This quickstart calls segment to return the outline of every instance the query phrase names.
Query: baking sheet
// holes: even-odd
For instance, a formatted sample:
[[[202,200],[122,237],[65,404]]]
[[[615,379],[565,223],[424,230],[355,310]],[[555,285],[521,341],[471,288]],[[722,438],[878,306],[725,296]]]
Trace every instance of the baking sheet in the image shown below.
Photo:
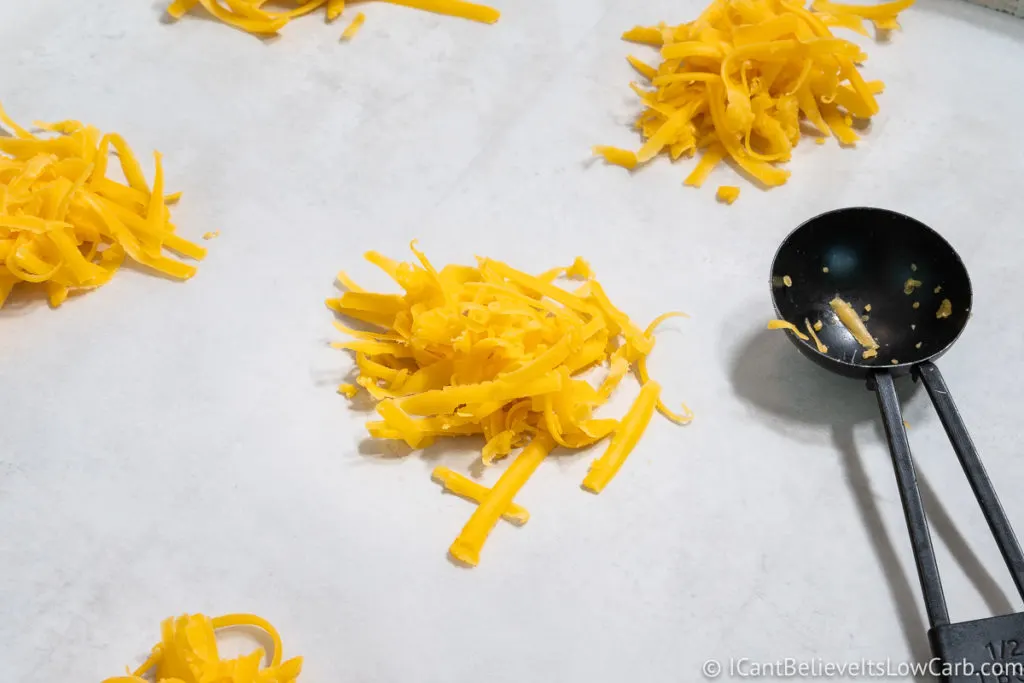
[[[1024,24],[958,1],[929,0],[908,11],[888,44],[870,47],[865,76],[887,81],[880,114],[857,150],[801,144],[787,186],[763,193],[720,167],[700,192],[681,186],[690,166],[659,161],[632,175],[589,159],[592,144],[635,146],[627,54],[650,54],[617,38],[632,25],[691,19],[700,2],[501,1],[501,22],[487,26],[371,3],[363,31],[349,44],[313,17],[264,42],[198,18],[165,25],[160,2],[0,0],[0,98],[17,120],[75,118],[122,133],[139,150],[163,151],[169,188],[186,193],[173,217],[183,235],[221,230],[196,278],[182,285],[134,271],[56,311],[27,300],[0,311],[0,403],[6,411],[0,449],[0,636],[5,674],[13,681],[98,681],[142,660],[168,614],[249,610],[270,618],[284,635],[286,653],[306,657],[305,681],[697,681],[705,659],[927,659],[922,611],[901,512],[872,397],[860,384],[823,375],[763,324],[771,312],[766,277],[774,247],[799,221],[836,206],[870,204],[909,213],[940,230],[963,255],[974,280],[976,303],[972,324],[941,364],[1012,520],[1024,525],[1024,467],[1017,455],[1024,343],[1016,313],[1020,311],[1024,154],[1017,142],[1024,81]],[[475,571],[454,568],[444,552],[472,510],[429,482],[435,464],[465,471],[477,444],[466,443],[400,459],[363,443],[363,421],[333,389],[351,367],[344,354],[325,347],[334,334],[323,301],[339,268],[370,286],[387,284],[359,255],[370,248],[400,257],[412,237],[441,264],[489,254],[533,271],[587,256],[613,299],[640,321],[679,307],[694,318],[665,325],[650,367],[672,401],[687,400],[698,419],[685,430],[658,419],[614,482],[597,498],[578,490],[592,453],[547,461],[517,499],[534,515],[522,530],[498,525]],[[910,391],[906,408],[952,616],[964,620],[1020,606],[927,398]],[[719,184],[740,184],[743,194],[731,208],[713,201]]]

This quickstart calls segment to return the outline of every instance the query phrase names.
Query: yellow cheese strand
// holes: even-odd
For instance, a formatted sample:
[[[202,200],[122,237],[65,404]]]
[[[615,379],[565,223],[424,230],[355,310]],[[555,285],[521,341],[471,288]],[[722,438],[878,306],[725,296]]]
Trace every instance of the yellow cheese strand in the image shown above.
[[[663,36],[661,32],[654,28],[637,26],[630,30],[625,32],[621,37],[625,40],[655,46],[661,46],[663,43]]]
[[[201,5],[210,15],[223,23],[256,35],[272,35],[278,32],[293,19],[310,13],[322,7],[326,7],[326,18],[328,22],[335,20],[345,11],[345,0],[308,0],[296,8],[285,12],[270,12],[261,8],[268,0],[174,0],[167,8],[168,15],[174,19],[180,19],[194,8]],[[500,17],[500,13],[491,7],[461,0],[381,0],[389,3],[436,13],[463,18],[484,23],[495,23]],[[360,11],[342,34],[343,39],[353,38],[363,23],[365,16]]]
[[[659,399],[661,385],[651,380],[642,387],[640,393],[616,430],[609,446],[603,455],[593,463],[582,484],[583,488],[594,493],[600,493],[620,469],[650,421]]]
[[[432,478],[443,486],[445,490],[453,494],[479,504],[490,495],[491,490],[445,467],[439,466],[432,471]],[[521,526],[527,523],[530,517],[529,512],[521,506],[513,502],[508,507],[501,515],[506,521]]]
[[[830,301],[830,306],[836,314],[842,325],[847,328],[856,340],[865,348],[874,350],[879,348],[879,345],[867,329],[863,321],[856,311],[849,303],[838,297]]]
[[[452,557],[468,565],[475,566],[479,563],[479,554],[487,537],[499,518],[512,502],[515,496],[554,446],[554,441],[549,435],[539,431],[530,444],[526,446],[501,476],[489,493],[480,503],[449,550]]]
[[[297,8],[286,13],[289,18],[296,18],[312,12],[327,4],[327,0],[309,0]]]
[[[693,420],[693,414],[684,402],[682,406],[685,413],[677,414],[670,410],[663,402],[659,394],[656,404],[657,410],[670,420],[680,425],[687,424]],[[643,333],[646,338],[653,339],[653,333],[665,320],[675,317],[689,318],[689,316],[681,312],[669,312],[659,316],[652,321]],[[641,383],[644,387],[651,381],[648,373],[646,356],[641,356],[637,361],[637,369]]]
[[[895,16],[882,18],[874,19],[872,21],[876,28],[876,30],[895,30],[901,28],[899,23]]]
[[[606,146],[594,146],[593,153],[601,156],[610,163],[621,166],[628,169],[632,169],[636,167],[638,163],[637,155],[632,151]]]
[[[879,19],[893,17],[912,6],[916,0],[895,0],[873,5],[859,5],[836,3],[825,0],[814,0],[812,7],[815,11],[832,15],[850,15],[870,19]]]
[[[345,0],[328,0],[326,14],[326,18],[328,22],[331,22],[338,18],[343,13],[345,6]]]
[[[127,142],[118,134],[101,135],[94,127],[72,121],[36,125],[48,134],[39,137],[16,125],[0,107],[0,120],[15,133],[15,138],[0,137],[0,306],[17,282],[44,284],[51,306],[60,306],[70,295],[103,286],[121,266],[125,253],[137,262],[172,278],[187,279],[195,273],[195,267],[164,256],[165,249],[195,260],[204,258],[207,250],[175,234],[163,188],[164,178],[162,159],[156,152],[153,188],[149,187],[140,165]],[[110,149],[116,151],[127,185],[105,177]]]
[[[784,320],[770,320],[767,324],[767,329],[772,330],[784,329],[790,331],[803,341],[810,341],[809,337],[800,332],[798,328],[793,324]]]
[[[175,0],[167,7],[167,13],[171,18],[179,19],[185,15],[190,10],[198,4],[200,0]]]
[[[740,192],[740,188],[735,186],[720,186],[717,190],[716,195],[717,199],[728,204],[732,204],[739,196]]]
[[[25,129],[20,126],[8,116],[1,104],[0,107],[0,124],[14,132],[15,136],[22,139],[36,139],[36,137]]]
[[[627,60],[637,71],[641,75],[649,81],[655,78],[658,70],[633,56],[627,56]]]
[[[158,683],[203,683],[216,680],[225,683],[294,683],[301,673],[302,657],[296,657],[282,662],[282,641],[277,631],[266,619],[250,614],[233,614],[212,618],[197,614],[168,619],[162,623],[162,640],[153,649],[151,656],[131,675],[106,679],[103,683],[146,683],[145,675],[155,669],[154,680]],[[263,649],[232,659],[222,659],[218,652],[215,630],[239,626],[254,627],[266,632],[272,643],[271,662],[265,667],[260,668],[264,655]]]
[[[459,0],[382,0],[388,3],[471,20],[484,23],[496,23],[500,17],[500,12],[492,7]]]
[[[379,329],[362,331],[339,323],[336,327],[354,340],[333,344],[354,354],[358,375],[354,384],[338,387],[350,398],[363,389],[375,403],[379,418],[365,424],[370,437],[401,440],[411,448],[424,448],[439,438],[481,434],[484,438],[481,460],[488,467],[539,435],[570,450],[588,447],[623,430],[622,421],[592,417],[595,410],[605,403],[632,366],[644,388],[651,384],[645,360],[653,350],[655,327],[677,312],[660,315],[644,331],[611,302],[586,260],[577,257],[570,265],[531,275],[494,259],[479,258],[476,267],[452,264],[437,269],[413,243],[414,260],[402,263],[370,251],[364,256],[400,284],[404,294],[365,292],[343,272],[336,279],[346,291],[326,304],[337,313],[379,325]],[[654,406],[671,420],[684,424],[693,419],[688,407],[674,414],[655,395]],[[596,388],[579,375],[594,367],[607,367],[605,380]],[[563,276],[585,281],[571,291],[554,281]]]
[[[355,17],[349,25],[344,30],[341,37],[345,40],[350,39],[356,35],[362,26],[365,20],[365,15],[360,11]]]
[[[821,14],[819,17],[826,26],[844,28],[854,31],[866,37],[870,37],[870,35],[865,27],[862,19],[856,16],[843,14],[839,15]]]
[[[651,86],[651,91],[630,83],[645,107],[635,122],[645,141],[636,153],[599,145],[592,150],[607,162],[632,169],[664,153],[675,159],[701,148],[705,153],[685,183],[699,188],[712,168],[725,157],[757,183],[770,187],[786,183],[789,173],[776,165],[789,160],[800,139],[802,117],[819,129],[814,138],[833,135],[844,145],[854,145],[858,139],[850,117],[866,119],[878,113],[878,83],[866,83],[855,66],[867,57],[856,44],[834,37],[829,27],[842,27],[865,33],[863,19],[871,20],[880,30],[898,28],[897,15],[911,5],[914,0],[900,0],[867,7],[814,0],[812,12],[788,0],[714,0],[696,21],[676,26],[635,27],[622,35],[623,39],[660,48],[661,63],[656,67],[630,56],[628,61]],[[736,194],[728,189],[719,199],[731,203]]]
[[[805,318],[805,326],[811,338],[814,342],[818,351],[821,353],[828,353],[828,347],[821,342],[816,332],[815,327],[810,323],[809,319]]]
[[[711,172],[721,161],[726,154],[725,149],[720,143],[715,142],[708,146],[708,147],[695,168],[685,180],[684,184],[695,187],[699,187],[704,183]]]

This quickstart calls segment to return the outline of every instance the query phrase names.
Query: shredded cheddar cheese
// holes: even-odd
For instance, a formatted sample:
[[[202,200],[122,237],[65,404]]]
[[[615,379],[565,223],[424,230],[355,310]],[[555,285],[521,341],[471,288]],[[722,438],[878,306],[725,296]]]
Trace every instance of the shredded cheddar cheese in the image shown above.
[[[740,188],[735,186],[720,186],[717,191],[716,195],[718,200],[731,205],[739,196],[740,192]]]
[[[628,169],[632,169],[636,167],[638,163],[636,155],[634,152],[613,147],[605,146],[595,146],[591,149],[595,155],[600,155],[608,162]]]
[[[828,353],[828,347],[822,343],[816,333],[814,326],[812,326],[809,320],[805,318],[805,326],[818,351],[823,354]]]
[[[164,175],[160,153],[155,153],[155,169],[152,187],[146,181],[140,165],[126,141],[118,134],[102,134],[94,127],[71,121],[35,124],[43,133],[35,134],[13,122],[0,107],[0,123],[14,135],[0,138],[0,307],[16,284],[44,284],[51,306],[58,307],[71,295],[106,285],[127,257],[148,268],[175,279],[189,279],[196,271],[195,267],[166,256],[168,250],[197,261],[204,258],[207,250],[177,235],[167,205],[180,195],[164,196]],[[126,183],[108,176],[110,152],[116,152]]]
[[[235,614],[212,618],[199,614],[166,619],[163,623],[161,642],[154,647],[150,656],[135,672],[129,675],[106,679],[105,683],[149,683],[148,674],[154,672],[152,680],[158,683],[285,683],[294,683],[302,670],[302,657],[296,657],[282,662],[282,641],[276,629],[266,620],[252,614]],[[233,627],[254,627],[263,631],[270,637],[273,649],[269,664],[261,668],[265,655],[262,648],[233,659],[222,659],[219,654],[215,631]]]
[[[865,82],[857,67],[868,58],[855,43],[835,37],[832,27],[867,33],[862,20],[874,21],[877,30],[897,28],[896,16],[914,1],[899,0],[866,7],[816,0],[808,10],[801,0],[713,0],[695,20],[675,26],[636,27],[624,33],[622,39],[659,48],[661,61],[655,66],[630,55],[629,61],[646,85],[631,84],[644,107],[635,124],[645,141],[637,152],[605,147],[594,148],[607,162],[633,168],[665,153],[674,160],[701,151],[704,156],[684,183],[698,188],[721,159],[729,159],[750,178],[768,187],[784,184],[791,173],[778,165],[789,160],[801,137],[803,121],[816,130],[813,134],[819,145],[832,135],[843,145],[854,145],[859,138],[853,119],[868,120],[880,110],[875,96],[883,90],[882,82]]]
[[[618,471],[648,425],[659,400],[660,386],[657,382],[650,381],[645,383],[638,396],[614,433],[610,445],[603,455],[594,462],[584,480],[582,487],[594,493],[600,493]]]
[[[556,445],[549,433],[538,430],[532,440],[519,454],[502,475],[490,492],[480,503],[449,550],[452,557],[468,566],[476,566],[479,562],[479,555],[488,535],[498,520],[510,506],[514,497],[538,467],[541,461],[547,457]]]
[[[873,337],[868,331],[862,319],[857,314],[854,308],[847,302],[836,296],[834,299],[830,301],[830,306],[836,314],[840,322],[854,337],[857,342],[863,347],[867,349],[873,350],[878,348],[878,344]]]
[[[479,504],[491,493],[489,489],[445,467],[439,466],[432,471],[432,478],[443,486],[445,490],[453,494]],[[508,521],[517,525],[522,525],[529,521],[530,515],[526,509],[512,502],[501,516]]]
[[[767,324],[767,329],[772,330],[784,329],[790,331],[803,341],[810,341],[810,337],[802,333],[794,324],[784,320],[770,320]]]
[[[866,360],[872,358],[877,357],[877,349],[872,348],[865,350],[862,354],[862,358]]]
[[[813,325],[813,329],[816,331],[821,331],[823,327],[823,324],[821,320],[817,320]]]
[[[486,467],[523,448],[492,488],[484,487],[440,467],[433,474],[448,490],[480,504],[449,551],[454,559],[475,566],[488,533],[500,517],[525,518],[526,514],[512,500],[552,448],[584,449],[610,437],[606,453],[595,461],[582,486],[597,494],[609,483],[638,441],[655,410],[681,425],[693,419],[688,408],[673,413],[661,399],[660,386],[649,377],[646,360],[654,347],[656,328],[666,319],[682,313],[665,313],[643,330],[612,303],[587,262],[578,257],[571,265],[531,275],[489,258],[479,258],[475,266],[453,264],[438,269],[412,244],[416,261],[401,263],[371,251],[365,257],[398,283],[404,294],[368,293],[342,272],[336,278],[346,292],[326,304],[339,315],[361,322],[363,331],[336,322],[336,327],[353,339],[333,345],[353,353],[359,374],[355,384],[375,402],[379,419],[366,423],[371,438],[402,440],[411,448],[424,448],[438,438],[471,435],[483,436],[481,459]],[[631,369],[641,384],[640,395],[622,420],[593,417],[594,410],[605,403]],[[605,378],[596,386],[580,375],[595,368],[605,368]],[[570,291],[554,281],[561,276],[583,282]]]
[[[195,7],[202,6],[206,12],[221,22],[255,35],[274,35],[292,20],[325,7],[327,21],[331,22],[340,17],[345,8],[345,0],[298,0],[298,6],[291,10],[273,11],[262,9],[268,0],[174,0],[167,8],[168,16],[178,20]],[[495,23],[501,15],[497,10],[490,7],[461,0],[382,0],[388,3],[471,20],[484,23]],[[365,18],[361,11],[343,32],[342,39],[349,39],[357,33]]]
[[[344,41],[353,38],[359,31],[365,20],[365,15],[361,12],[359,12],[343,32],[341,37]]]

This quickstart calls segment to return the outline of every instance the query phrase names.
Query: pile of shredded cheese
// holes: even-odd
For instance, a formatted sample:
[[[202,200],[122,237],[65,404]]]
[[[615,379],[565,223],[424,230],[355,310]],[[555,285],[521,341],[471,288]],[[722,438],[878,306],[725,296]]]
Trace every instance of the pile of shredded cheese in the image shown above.
[[[646,141],[637,152],[599,145],[593,149],[610,163],[632,169],[664,152],[674,160],[702,149],[702,157],[684,183],[699,188],[717,164],[727,158],[750,177],[769,187],[783,184],[791,174],[777,165],[788,160],[801,137],[801,123],[805,122],[817,129],[813,137],[834,136],[844,145],[853,145],[858,139],[853,119],[868,119],[879,111],[875,97],[883,88],[881,81],[865,82],[856,67],[868,58],[856,44],[834,37],[831,28],[846,28],[868,36],[863,20],[872,20],[877,31],[898,28],[896,16],[915,0],[897,0],[873,6],[838,4],[823,0],[814,0],[811,11],[795,0],[714,0],[696,20],[677,26],[637,27],[625,33],[623,39],[660,47],[661,61],[656,68],[630,55],[629,61],[649,85],[630,84],[645,106],[635,125]]]
[[[48,134],[35,134],[17,125],[0,107],[0,121],[12,135],[0,138],[0,307],[5,302],[13,287],[20,283],[45,284],[51,306],[59,306],[70,294],[93,289],[107,283],[123,262],[125,256],[160,273],[179,279],[191,278],[196,268],[164,255],[166,249],[195,260],[204,258],[207,250],[175,234],[167,203],[177,201],[178,195],[164,196],[163,173],[160,154],[155,152],[155,170],[152,188],[146,181],[138,161],[122,137],[114,133],[102,135],[96,128],[73,121],[34,124]],[[126,184],[108,176],[108,159],[113,150],[117,154]]]
[[[283,662],[281,637],[272,625],[260,617],[249,614],[235,614],[212,618],[197,613],[163,621],[161,642],[154,647],[151,655],[133,674],[107,679],[104,683],[168,683],[293,683],[301,673],[302,657],[296,657]],[[258,628],[266,632],[272,640],[273,650],[269,666],[260,668],[266,654],[260,649],[234,659],[222,659],[218,652],[215,630],[238,626]],[[145,678],[152,670],[154,674],[153,679]]]
[[[173,0],[166,10],[172,18],[179,19],[199,4],[211,15],[220,21],[252,34],[265,35],[274,35],[293,19],[311,13],[324,6],[328,23],[343,14],[346,4],[345,0],[296,0],[296,8],[284,11],[271,11],[263,9],[268,0]],[[382,0],[389,3],[472,20],[484,23],[495,23],[501,15],[498,11],[490,7],[461,0]],[[342,34],[343,40],[353,37],[362,25],[366,16],[359,12]]]
[[[638,441],[656,409],[677,423],[689,423],[692,414],[684,407],[682,415],[671,412],[660,399],[660,386],[649,378],[645,360],[654,347],[653,331],[663,320],[682,313],[664,313],[643,330],[612,304],[586,262],[579,258],[568,268],[555,268],[534,277],[490,258],[479,258],[476,266],[449,265],[437,270],[412,243],[417,262],[397,262],[373,251],[365,256],[402,287],[404,294],[368,293],[342,272],[337,278],[347,291],[326,304],[340,315],[362,322],[369,332],[335,324],[355,340],[333,344],[355,354],[359,386],[343,385],[338,389],[350,398],[363,389],[375,402],[380,419],[366,424],[372,438],[403,440],[410,448],[424,448],[439,437],[483,435],[482,461],[487,466],[524,447],[491,490],[442,467],[433,473],[446,489],[480,504],[450,549],[453,558],[475,566],[486,537],[501,516],[524,524],[529,514],[512,500],[538,465],[557,446],[580,450],[610,437],[608,449],[592,464],[582,487],[597,494],[610,482]],[[594,418],[594,410],[604,404],[632,368],[642,386],[638,397],[622,419]],[[607,369],[598,387],[579,375],[598,367]],[[585,281],[571,292],[554,283],[561,276]]]

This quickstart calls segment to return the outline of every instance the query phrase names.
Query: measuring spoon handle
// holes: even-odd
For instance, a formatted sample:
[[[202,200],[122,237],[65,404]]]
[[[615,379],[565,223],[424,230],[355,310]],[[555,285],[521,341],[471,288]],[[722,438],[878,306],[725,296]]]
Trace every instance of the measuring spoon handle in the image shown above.
[[[932,362],[924,362],[914,367],[914,376],[922,381],[958,458],[1011,575],[1018,592],[1024,600],[1024,555],[994,488],[939,370]]]
[[[893,463],[897,483],[930,625],[934,627],[949,624],[948,613],[926,516],[917,482],[916,473],[892,375],[887,371],[879,371],[872,376],[869,386],[875,391]]]

